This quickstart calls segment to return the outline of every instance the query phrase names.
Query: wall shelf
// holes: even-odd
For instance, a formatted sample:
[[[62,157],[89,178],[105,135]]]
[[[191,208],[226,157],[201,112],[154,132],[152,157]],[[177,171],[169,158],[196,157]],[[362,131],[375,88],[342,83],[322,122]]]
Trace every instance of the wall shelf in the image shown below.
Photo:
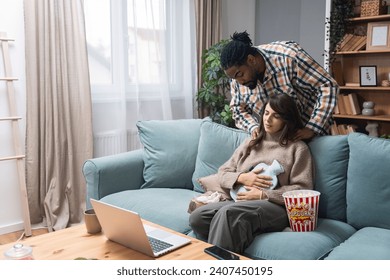
[[[381,21],[390,20],[390,14],[386,14],[384,15],[373,16],[367,17],[358,17],[352,18],[351,17],[350,22],[357,23],[372,22],[377,21]]]
[[[368,91],[389,91],[390,94],[390,87],[384,87],[380,86],[374,87],[369,87],[351,86],[340,86],[340,89],[343,90],[351,90]]]
[[[337,128],[341,126],[352,128],[356,131],[365,132],[365,128],[369,122],[378,122],[378,135],[390,134],[390,87],[385,87],[381,86],[382,80],[389,80],[390,66],[390,50],[365,50],[363,46],[363,49],[358,51],[340,51],[335,53],[336,60],[334,62],[333,74],[340,86],[340,95],[352,95],[341,101],[339,95],[339,104],[335,111],[334,117]],[[390,14],[367,17],[356,17],[350,19],[351,33],[365,36],[364,31],[367,32],[368,24],[374,22],[390,21]],[[377,86],[360,87],[360,66],[372,66],[376,66],[376,82]],[[375,115],[371,116],[363,115],[350,115],[350,106],[356,107],[356,103],[360,107],[358,111],[362,110],[364,101],[372,101],[375,105],[374,107]],[[338,130],[333,127],[333,132]],[[352,97],[355,101],[349,101]]]
[[[336,119],[353,119],[362,120],[373,121],[377,121],[390,122],[390,115],[376,115],[372,116],[362,115],[349,115],[335,114],[332,116]]]
[[[353,55],[370,54],[383,54],[390,53],[390,50],[361,50],[359,51],[341,51],[334,53],[337,55]]]

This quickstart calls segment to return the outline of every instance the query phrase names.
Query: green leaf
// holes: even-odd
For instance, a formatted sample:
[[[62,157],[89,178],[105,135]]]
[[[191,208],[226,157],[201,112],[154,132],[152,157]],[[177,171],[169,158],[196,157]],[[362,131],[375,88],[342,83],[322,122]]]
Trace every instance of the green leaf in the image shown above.
[[[230,40],[221,40],[221,41],[213,45],[203,52],[202,59],[203,63],[201,73],[203,82],[202,86],[198,91],[196,97],[197,101],[202,103],[203,107],[208,109],[211,118],[215,121],[229,126],[234,127],[234,122],[232,118],[232,113],[229,106],[230,97],[230,80],[226,75],[221,67],[220,60],[220,55],[223,48]]]

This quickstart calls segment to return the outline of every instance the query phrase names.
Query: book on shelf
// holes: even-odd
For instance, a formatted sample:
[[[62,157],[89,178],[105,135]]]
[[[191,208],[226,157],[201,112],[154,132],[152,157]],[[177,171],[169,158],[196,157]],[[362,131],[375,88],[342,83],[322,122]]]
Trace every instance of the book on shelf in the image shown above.
[[[344,35],[343,39],[342,39],[338,49],[338,51],[343,51],[343,48],[344,50],[346,44],[353,38],[353,34],[349,33],[348,33]]]
[[[347,82],[345,84],[346,87],[358,87],[361,85],[359,83]]]
[[[356,43],[359,38],[357,36],[353,35],[352,34],[352,38],[346,43],[344,47],[341,51],[352,51],[353,49],[353,47]]]
[[[337,123],[335,122],[331,125],[330,130],[331,135],[339,135],[338,126],[337,128]]]
[[[339,107],[338,103],[337,102],[334,108],[333,113],[333,114],[337,114],[335,115],[340,114]]]
[[[330,128],[330,131],[331,135],[346,135],[350,133],[356,132],[357,128],[357,126],[353,124],[337,124],[335,121]]]
[[[338,101],[336,107],[334,111],[334,114],[350,115],[357,115],[361,114],[361,109],[358,100],[357,94],[355,93],[351,93],[347,94],[340,94],[338,98]]]
[[[350,105],[351,105],[352,115],[357,115],[361,114],[361,109],[358,100],[357,94],[355,93],[349,93],[348,96],[347,94]]]
[[[361,36],[360,40],[359,40],[357,45],[355,47],[355,51],[359,51],[365,49],[367,41],[367,37],[365,36]]]
[[[339,94],[338,99],[337,105],[338,107],[339,114],[345,115],[346,113],[344,102],[343,97],[342,99],[342,94]]]
[[[338,127],[339,136],[340,135],[344,135],[348,134],[347,129],[347,125],[343,124],[339,124]]]
[[[349,100],[348,95],[346,95],[342,94],[341,96],[340,94],[340,97],[343,101],[345,109],[345,114],[350,115],[352,115],[352,110],[351,105]]]
[[[358,36],[356,34],[353,42],[348,50],[351,51],[357,51],[362,49],[366,44],[366,36]]]
[[[347,126],[347,130],[348,134],[351,133],[356,132],[357,128],[357,126],[352,124],[348,125]]]
[[[363,49],[366,44],[367,38],[367,36],[363,35],[357,35],[349,33],[345,34],[339,46],[338,50],[339,52],[354,51],[358,51]]]

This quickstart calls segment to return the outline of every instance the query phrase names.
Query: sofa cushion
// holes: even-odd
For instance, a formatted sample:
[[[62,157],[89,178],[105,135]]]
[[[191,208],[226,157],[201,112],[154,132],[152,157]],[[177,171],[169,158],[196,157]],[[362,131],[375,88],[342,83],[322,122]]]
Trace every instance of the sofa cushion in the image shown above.
[[[200,129],[201,119],[185,119],[181,120],[161,121],[163,120],[142,121],[137,122],[140,139],[144,147],[144,170],[143,174],[145,182],[140,188],[180,188],[193,189],[192,176],[194,170],[200,134]]]
[[[198,181],[203,190],[207,192],[207,191],[216,192],[220,193],[224,199],[226,199],[231,200],[230,189],[226,189],[221,187],[219,182],[218,175],[219,174],[213,174],[208,176],[199,178]]]
[[[262,234],[256,237],[249,247],[245,251],[245,255],[251,258],[256,259],[285,260],[310,260],[321,259],[324,257],[335,247],[355,233],[356,231],[353,227],[343,222],[329,219],[319,219],[317,227],[315,231],[307,232],[295,232],[289,231],[266,233]]]
[[[249,135],[248,133],[241,130],[228,127],[208,120],[204,120],[201,125],[200,130],[200,136],[198,149],[198,153],[196,159],[195,170],[193,173],[192,179],[194,186],[194,190],[201,192],[204,192],[197,179],[216,173],[219,167],[228,160],[236,149]]]
[[[343,243],[332,251],[326,259],[329,260],[390,260],[390,251],[389,247],[390,241],[390,230],[386,229],[370,227],[366,227],[358,231]]]
[[[189,215],[187,212],[188,206],[191,199],[200,194],[192,190],[182,189],[157,188],[157,189],[148,188],[144,189],[123,191],[103,197],[101,201],[136,212],[144,219],[149,221],[166,227],[185,234],[191,231],[191,228],[188,221]]]
[[[348,140],[350,148],[350,155],[348,172],[347,191],[347,222],[358,229],[365,227],[377,227],[390,229],[390,217],[389,219],[390,208],[390,140],[378,138],[373,138],[361,133],[353,133],[348,136]]]
[[[310,149],[314,160],[315,168],[315,189],[321,193],[319,207],[319,217],[346,221],[346,177],[348,165],[349,151],[347,136],[321,136],[313,139],[309,144]]]

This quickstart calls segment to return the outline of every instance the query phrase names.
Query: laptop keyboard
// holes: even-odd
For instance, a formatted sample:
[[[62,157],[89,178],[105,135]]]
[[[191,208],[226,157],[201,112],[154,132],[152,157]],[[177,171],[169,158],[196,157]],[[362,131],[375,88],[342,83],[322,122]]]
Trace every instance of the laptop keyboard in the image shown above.
[[[149,241],[154,252],[156,253],[168,248],[174,245],[171,244],[158,239],[156,239],[152,237],[148,236]]]

